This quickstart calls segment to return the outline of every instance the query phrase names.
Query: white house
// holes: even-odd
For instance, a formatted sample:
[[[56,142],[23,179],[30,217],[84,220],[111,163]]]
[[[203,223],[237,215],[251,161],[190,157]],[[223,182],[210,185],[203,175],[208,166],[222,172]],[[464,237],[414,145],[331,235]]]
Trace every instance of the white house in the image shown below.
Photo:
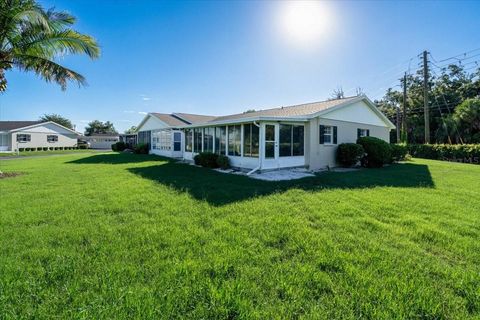
[[[51,121],[0,121],[0,151],[15,151],[27,148],[39,148],[72,147],[77,145],[77,139],[80,135],[79,133],[56,123]]]
[[[186,124],[179,123],[170,124],[165,121],[154,122],[152,119],[147,127],[144,123],[154,116],[150,116],[141,123],[143,129],[152,132],[152,136],[145,135],[152,147],[152,153],[192,160],[195,154],[202,152],[212,152],[228,156],[232,166],[249,170],[265,170],[292,167],[306,167],[313,170],[336,166],[336,147],[341,143],[355,142],[359,136],[374,136],[389,142],[389,132],[395,127],[365,95],[347,98],[309,103],[217,117],[208,117],[203,121]],[[173,141],[179,141],[174,153],[157,152],[159,146],[172,146]],[[154,132],[165,132],[160,142]],[[172,134],[178,133],[178,139],[172,138]],[[172,114],[163,116],[176,117]]]

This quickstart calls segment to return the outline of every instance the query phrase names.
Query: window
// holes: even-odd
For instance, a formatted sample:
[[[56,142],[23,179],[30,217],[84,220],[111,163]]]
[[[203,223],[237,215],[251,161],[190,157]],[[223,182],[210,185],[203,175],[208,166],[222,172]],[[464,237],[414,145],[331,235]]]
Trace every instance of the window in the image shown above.
[[[179,132],[174,132],[173,135],[173,147],[174,147],[173,151],[181,151],[181,133]]]
[[[31,141],[31,135],[29,134],[17,134],[17,142],[22,142],[20,143],[29,142]]]
[[[243,156],[248,157],[258,157],[259,155],[259,127],[253,124],[246,124],[243,126],[244,132],[244,145]]]
[[[357,131],[357,138],[369,136],[369,129],[362,129],[358,128]]]
[[[280,124],[280,157],[291,156],[300,156],[304,155],[304,129],[303,125],[290,125]]]
[[[138,144],[150,144],[151,138],[151,131],[142,131],[138,132]]]
[[[193,133],[194,135],[194,152],[198,153],[202,152],[202,129],[200,128],[195,128]]]
[[[47,142],[51,143],[52,142],[58,142],[58,136],[56,135],[47,135]]]
[[[320,144],[337,144],[337,127],[335,126],[328,126],[320,125],[320,131],[319,129],[320,137]]]
[[[224,126],[220,127],[216,127],[215,130],[215,152],[218,154],[225,155],[226,153],[226,128],[227,127]]]
[[[240,156],[241,154],[241,125],[235,125],[233,126],[228,126],[228,155],[235,156]]]
[[[185,129],[185,152],[192,152],[193,142],[193,133],[192,129]]]
[[[212,127],[208,127],[203,129],[204,130],[203,139],[203,151],[206,152],[213,152],[214,132],[214,128]]]
[[[172,135],[171,130],[155,130],[151,132],[152,140],[152,149],[162,150],[166,151],[170,151],[171,149],[172,139]]]
[[[275,158],[275,126],[273,125],[265,125],[265,158]]]

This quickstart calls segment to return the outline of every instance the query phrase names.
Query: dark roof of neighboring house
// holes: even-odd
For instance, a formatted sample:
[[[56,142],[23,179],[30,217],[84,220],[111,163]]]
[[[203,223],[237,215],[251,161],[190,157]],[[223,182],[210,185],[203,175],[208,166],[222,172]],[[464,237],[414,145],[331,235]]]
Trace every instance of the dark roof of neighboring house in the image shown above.
[[[342,104],[351,100],[358,99],[358,96],[350,97],[339,99],[316,102],[297,105],[281,107],[237,114],[217,117],[212,121],[224,121],[241,119],[245,118],[266,116],[267,117],[295,117],[306,116],[311,115],[316,113],[336,106]]]
[[[8,131],[26,127],[38,124],[45,122],[46,121],[0,121],[0,131]]]

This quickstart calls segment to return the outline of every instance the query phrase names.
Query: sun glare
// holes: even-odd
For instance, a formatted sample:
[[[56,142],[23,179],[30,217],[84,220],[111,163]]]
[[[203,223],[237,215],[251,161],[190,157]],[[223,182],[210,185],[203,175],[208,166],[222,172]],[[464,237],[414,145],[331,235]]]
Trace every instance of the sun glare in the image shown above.
[[[300,46],[309,48],[316,47],[328,35],[331,30],[331,14],[326,2],[312,1],[286,1],[280,3],[278,15],[278,25],[282,37],[290,43],[296,46]]]

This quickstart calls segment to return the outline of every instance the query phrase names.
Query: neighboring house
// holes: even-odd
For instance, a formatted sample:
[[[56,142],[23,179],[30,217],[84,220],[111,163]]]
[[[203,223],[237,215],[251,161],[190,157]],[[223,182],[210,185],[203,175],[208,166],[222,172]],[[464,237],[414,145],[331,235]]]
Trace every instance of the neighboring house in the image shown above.
[[[179,158],[183,158],[184,142],[184,132],[183,127],[190,125],[202,123],[215,119],[215,116],[208,116],[192,114],[180,113],[167,114],[161,113],[148,113],[137,127],[137,143],[140,144],[145,143],[150,145],[150,152],[154,154],[170,157]]]
[[[197,122],[183,125],[179,122],[167,123],[166,117],[177,118],[176,114],[168,115],[162,114],[163,121],[155,114],[149,114],[139,127],[150,134],[145,134],[145,141],[150,142],[152,147],[151,153],[192,160],[195,154],[201,152],[212,152],[228,156],[233,167],[252,170],[263,170],[293,167],[306,167],[313,170],[336,166],[336,146],[341,143],[354,143],[360,136],[373,136],[389,142],[389,132],[395,127],[365,95],[340,99],[310,103],[217,117],[208,117]],[[180,141],[176,152],[170,154],[157,152],[159,142],[151,132],[179,132]],[[164,134],[160,145],[172,146],[176,141],[171,134]]]
[[[51,121],[0,121],[0,151],[16,151],[23,148],[35,148],[58,147],[72,147],[77,145],[77,138],[81,135],[77,132]]]
[[[83,140],[87,141],[90,145],[89,147],[92,149],[111,149],[111,145],[119,141],[120,140],[119,135],[118,133],[110,134],[111,133],[108,133],[104,134],[94,134],[87,136],[82,137],[82,141]]]

